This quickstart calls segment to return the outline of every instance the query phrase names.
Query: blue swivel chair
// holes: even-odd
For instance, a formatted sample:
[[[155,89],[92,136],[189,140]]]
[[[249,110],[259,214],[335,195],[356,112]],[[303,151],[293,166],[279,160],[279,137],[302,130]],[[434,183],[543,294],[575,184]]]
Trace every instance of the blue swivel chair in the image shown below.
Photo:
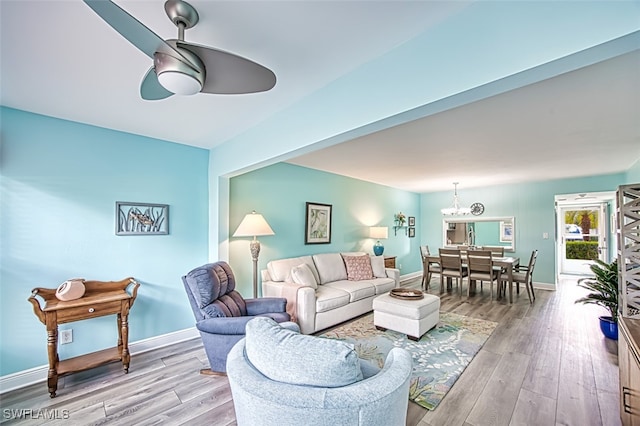
[[[257,316],[269,317],[279,323],[291,320],[286,311],[286,298],[265,298],[245,299],[235,290],[236,284],[234,275],[229,265],[225,262],[220,262],[206,264],[194,269],[181,278],[183,283],[196,320],[196,328],[199,330],[210,365],[210,369],[202,369],[201,374],[225,375],[227,356],[232,347],[245,336],[245,327],[248,321]]]
[[[228,356],[228,376],[238,426],[310,426],[333,425],[374,426],[406,426],[410,382],[413,365],[411,354],[403,348],[392,348],[387,356],[382,369],[358,357],[354,345],[338,340],[299,334],[297,324],[291,322],[278,324],[267,318],[255,318],[248,323],[246,337],[234,346]]]

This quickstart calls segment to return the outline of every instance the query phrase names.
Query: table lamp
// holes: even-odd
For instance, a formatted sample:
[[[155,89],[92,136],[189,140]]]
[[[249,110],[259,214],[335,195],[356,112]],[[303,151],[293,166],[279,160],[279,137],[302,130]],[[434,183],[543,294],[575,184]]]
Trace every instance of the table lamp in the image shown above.
[[[388,238],[388,227],[370,227],[369,235],[371,238],[378,239],[377,243],[373,247],[374,254],[377,256],[383,255],[384,247],[379,240],[380,239],[384,239]]]
[[[250,244],[250,249],[253,262],[253,297],[257,298],[257,265],[260,248],[260,244],[256,237],[261,236],[274,235],[274,232],[262,215],[257,213],[255,210],[251,213],[246,215],[234,233],[232,237],[254,237]]]

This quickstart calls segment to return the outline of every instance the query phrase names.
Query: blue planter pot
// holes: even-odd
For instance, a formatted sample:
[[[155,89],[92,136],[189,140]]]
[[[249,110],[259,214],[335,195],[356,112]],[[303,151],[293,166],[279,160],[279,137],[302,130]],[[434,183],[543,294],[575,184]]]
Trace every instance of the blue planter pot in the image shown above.
[[[603,334],[608,338],[614,340],[618,340],[618,324],[613,321],[612,317],[608,316],[599,316],[600,323],[600,327]]]

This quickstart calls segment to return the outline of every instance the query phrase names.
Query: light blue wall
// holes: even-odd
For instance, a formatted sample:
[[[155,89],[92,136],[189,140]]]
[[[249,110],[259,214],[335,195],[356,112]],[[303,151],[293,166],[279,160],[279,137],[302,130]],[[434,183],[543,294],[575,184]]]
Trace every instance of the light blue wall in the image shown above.
[[[255,210],[263,215],[275,232],[274,236],[260,237],[261,249],[259,260],[259,269],[264,269],[268,260],[327,252],[363,251],[371,253],[374,242],[368,235],[370,226],[389,226],[389,239],[381,241],[385,247],[384,255],[397,255],[397,264],[402,264],[401,274],[421,271],[418,238],[408,238],[403,230],[395,236],[392,228],[394,213],[401,211],[408,216],[419,217],[419,195],[414,193],[284,163],[279,163],[231,179],[230,201],[231,200],[229,233],[233,234],[245,214]],[[304,245],[305,202],[315,202],[333,205],[331,244]],[[251,258],[249,250],[249,239],[230,238],[230,261],[243,295],[251,295]],[[416,224],[418,236],[421,224],[418,219]]]
[[[0,247],[1,341],[0,376],[47,364],[45,327],[37,320],[27,299],[34,287],[55,288],[65,280],[76,277],[107,281],[133,276],[142,284],[130,316],[130,342],[192,327],[195,322],[179,277],[192,268],[207,261],[208,206],[207,183],[208,151],[200,149],[42,116],[1,107],[0,179]],[[170,234],[161,236],[115,236],[115,201],[131,201],[170,204]],[[59,328],[73,328],[74,342],[60,347],[60,356],[64,358],[115,345],[117,340],[115,315],[66,325]]]
[[[518,184],[467,189],[462,185],[457,189],[462,204],[469,205],[474,202],[481,202],[486,207],[482,217],[514,216],[516,227],[516,255],[527,262],[533,249],[539,250],[534,281],[552,284],[556,282],[555,259],[555,216],[554,195],[587,192],[615,191],[617,186],[625,182],[625,173],[616,174]],[[442,247],[442,216],[439,209],[452,205],[453,191],[421,194],[421,217],[423,224],[421,239],[431,247]],[[549,239],[543,239],[543,233],[549,233]]]

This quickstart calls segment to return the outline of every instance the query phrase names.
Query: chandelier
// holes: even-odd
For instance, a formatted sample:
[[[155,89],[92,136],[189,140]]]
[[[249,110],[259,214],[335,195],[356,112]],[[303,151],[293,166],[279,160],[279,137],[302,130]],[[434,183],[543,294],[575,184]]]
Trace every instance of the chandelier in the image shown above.
[[[467,215],[471,213],[471,209],[467,207],[460,207],[460,205],[457,193],[457,188],[458,182],[454,182],[454,201],[452,207],[446,208],[441,209],[441,213],[444,215]]]

